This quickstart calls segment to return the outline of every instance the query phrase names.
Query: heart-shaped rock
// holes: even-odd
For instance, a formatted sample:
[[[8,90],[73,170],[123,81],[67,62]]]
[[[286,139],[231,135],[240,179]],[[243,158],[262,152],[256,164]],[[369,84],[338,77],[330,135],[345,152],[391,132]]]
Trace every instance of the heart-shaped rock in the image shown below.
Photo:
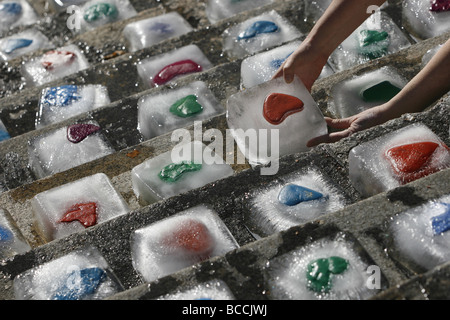
[[[90,135],[102,129],[98,126],[93,124],[76,124],[68,126],[67,131],[67,138],[70,142],[74,143],[78,143],[80,142]]]
[[[263,107],[263,115],[266,120],[273,125],[277,125],[281,123],[290,115],[299,112],[303,110],[304,105],[303,101],[296,97],[290,95],[279,93],[272,93],[266,97]]]
[[[85,228],[90,227],[96,224],[97,220],[97,205],[93,201],[88,203],[84,203],[76,204],[69,209],[63,216],[59,221],[62,222],[68,222],[79,221]]]
[[[182,60],[171,64],[166,66],[161,70],[157,74],[152,81],[157,85],[162,85],[179,75],[181,75],[189,73],[198,72],[202,71],[202,66],[191,60],[187,59],[188,60]]]

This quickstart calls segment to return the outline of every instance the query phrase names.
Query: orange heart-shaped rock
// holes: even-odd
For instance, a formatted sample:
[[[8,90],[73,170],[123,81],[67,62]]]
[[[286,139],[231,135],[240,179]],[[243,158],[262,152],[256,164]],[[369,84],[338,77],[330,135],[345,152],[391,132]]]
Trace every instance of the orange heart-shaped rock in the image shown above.
[[[299,112],[303,110],[304,105],[303,101],[296,97],[290,95],[279,93],[272,93],[265,99],[263,109],[263,115],[266,120],[273,125],[277,125],[283,122],[286,118],[292,114]]]

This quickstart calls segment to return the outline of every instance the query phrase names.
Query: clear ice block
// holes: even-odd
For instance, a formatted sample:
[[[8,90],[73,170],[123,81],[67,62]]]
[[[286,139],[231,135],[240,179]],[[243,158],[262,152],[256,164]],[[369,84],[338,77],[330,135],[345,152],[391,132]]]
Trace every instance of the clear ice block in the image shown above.
[[[33,29],[29,29],[11,36],[0,39],[0,60],[7,61],[35,51],[39,49],[50,49],[53,45],[48,39],[45,35],[38,31]]]
[[[84,123],[60,128],[38,136],[29,141],[28,148],[30,166],[38,178],[42,178],[80,165],[100,158],[113,153],[114,150],[101,132],[101,128],[95,123]],[[69,128],[74,128],[81,134],[85,133],[87,134],[83,140],[79,142],[72,142],[69,133]],[[96,132],[88,132],[93,128],[97,128]],[[82,126],[86,127],[84,130]]]
[[[396,250],[408,258],[421,267],[429,270],[437,266],[450,260],[450,233],[447,229],[443,229],[436,233],[433,227],[433,220],[444,215],[449,215],[450,205],[450,196],[446,196],[429,202],[423,205],[408,210],[396,216],[390,226],[390,230],[393,236]]]
[[[344,234],[334,239],[322,239],[283,255],[269,262],[267,281],[271,289],[270,298],[278,300],[360,300],[366,299],[377,293],[377,290],[369,289],[367,285],[369,275],[366,273],[368,266],[355,251],[350,243],[346,240]],[[321,272],[322,280],[328,282],[321,291],[311,284],[316,284],[313,279],[307,277],[307,275],[314,275],[314,270],[309,269],[311,265],[315,265],[317,271]],[[337,270],[331,268],[332,262],[329,263],[329,267],[324,269],[324,263],[320,264],[321,261],[327,263],[331,259],[344,259],[346,263]],[[320,258],[325,260],[318,261]]]
[[[138,73],[144,84],[150,87],[160,86],[174,81],[180,77],[186,75],[207,70],[213,66],[206,56],[203,53],[197,45],[189,45],[184,47],[153,57],[142,60],[137,67]]]
[[[38,129],[51,124],[56,123],[80,114],[94,110],[110,103],[107,88],[101,85],[84,85],[80,86],[74,85],[62,85],[64,86],[53,87],[49,87],[42,90],[39,102],[39,109],[36,118],[36,128]]]
[[[274,0],[208,0],[206,7],[206,14],[209,21],[213,24],[223,19],[228,18],[245,11],[252,10],[256,8],[264,6],[274,2]]]
[[[297,41],[260,53],[259,53],[244,59],[241,64],[241,89],[249,88],[268,81],[271,80],[276,71],[280,68],[282,63],[286,60],[301,43],[301,41]],[[331,67],[327,64],[320,75],[319,79],[333,74]]]
[[[342,192],[327,178],[314,168],[310,168],[304,172],[300,172],[279,178],[274,183],[253,191],[249,198],[249,210],[245,215],[245,223],[251,232],[258,237],[264,237],[269,235],[309,221],[317,219],[322,215],[336,211],[344,207],[346,200]],[[289,195],[295,198],[295,202],[287,202],[282,192],[293,186],[300,186],[299,190],[289,190]],[[315,192],[320,194],[314,197]],[[303,187],[312,190],[311,192]],[[303,195],[310,195],[310,198]]]
[[[29,251],[31,248],[25,239],[17,226],[8,212],[4,209],[0,209],[0,260],[6,259],[11,257],[17,254],[20,254]]]
[[[359,76],[355,76],[347,80],[338,83],[331,89],[331,98],[328,103],[329,110],[338,118],[344,118],[354,115],[372,107],[383,104],[391,99],[407,84],[407,80],[400,76],[394,68],[387,66],[379,69]]]
[[[450,13],[448,5],[446,10],[438,11],[431,10],[433,1],[431,0],[404,0],[402,5],[403,23],[404,26],[413,36],[423,40],[424,39],[435,37],[450,31]]]
[[[121,195],[116,190],[107,176],[101,172],[63,185],[40,193],[33,197],[31,201],[37,223],[41,232],[48,241],[64,237],[73,233],[81,231],[91,226],[97,225],[121,215],[125,214],[129,211],[129,207]]]
[[[25,78],[28,85],[35,86],[39,86],[49,82],[54,81],[88,68],[89,64],[80,49],[75,45],[71,44],[57,49],[46,52],[42,57],[34,58],[22,65],[21,73]]]
[[[226,283],[220,280],[215,280],[200,284],[188,289],[184,290],[180,290],[176,292],[159,297],[158,300],[234,300],[235,298],[233,294],[229,288]]]
[[[174,129],[185,126],[192,125],[195,121],[199,121],[210,118],[221,113],[226,112],[220,103],[209,89],[204,82],[196,81],[184,87],[176,89],[172,89],[145,96],[138,101],[138,128],[145,139],[150,139],[168,132]],[[180,110],[185,112],[178,112]]]
[[[427,127],[421,123],[417,123],[403,128],[362,144],[352,149],[349,155],[349,174],[351,182],[356,189],[365,196],[371,196],[386,191],[428,175],[437,171],[450,167],[450,152],[447,146]]]
[[[136,195],[141,199],[150,203],[163,199],[201,187],[207,184],[229,176],[234,173],[233,169],[217,154],[210,148],[198,141],[194,141],[189,143],[178,145],[172,150],[147,160],[139,165],[133,168],[131,173],[133,189]]]
[[[385,12],[379,10],[374,13],[346,39],[345,39],[331,55],[329,61],[332,68],[336,71],[342,71],[350,68],[396,52],[410,46],[410,42],[394,22]]]
[[[306,144],[310,139],[327,133],[327,127],[323,116],[315,101],[299,79],[295,77],[293,83],[287,84],[283,78],[278,78],[234,94],[227,101],[227,120],[228,126],[240,150],[252,165],[268,164],[274,156],[277,151],[280,157],[285,155],[308,151]],[[285,98],[293,102],[292,106],[281,101],[277,102],[277,97]],[[278,139],[268,139],[264,143],[264,135],[272,137],[274,132],[278,134]],[[248,137],[258,139],[258,141],[246,141]],[[289,106],[289,109],[279,107],[280,105]]]
[[[150,282],[210,258],[222,255],[238,247],[237,242],[222,221],[213,210],[206,206],[199,205],[135,231],[131,237],[132,259],[133,265],[145,282]]]
[[[123,33],[130,45],[130,51],[133,52],[146,48],[163,41],[172,38],[177,37],[190,32],[193,30],[192,26],[179,14],[176,12],[169,12],[169,13],[146,19],[133,22],[129,24],[124,28]]]
[[[20,274],[14,278],[14,292],[16,300],[100,300],[119,292],[124,289],[98,250],[92,247],[87,247],[68,254],[61,257],[28,270]]]
[[[23,0],[18,0],[10,1],[6,0],[0,2],[0,33],[20,26],[25,26],[34,24],[38,21],[38,17],[35,11],[32,7],[27,1]]]
[[[242,58],[248,55],[256,53],[298,38],[302,35],[292,24],[273,10],[252,18],[226,29],[222,35],[223,39],[223,47],[229,56],[235,58]]]
[[[83,4],[79,12],[74,13],[80,15],[79,17],[81,32],[85,32],[110,23],[127,19],[135,16],[137,12],[128,0],[92,0]],[[75,32],[79,30],[74,29]]]

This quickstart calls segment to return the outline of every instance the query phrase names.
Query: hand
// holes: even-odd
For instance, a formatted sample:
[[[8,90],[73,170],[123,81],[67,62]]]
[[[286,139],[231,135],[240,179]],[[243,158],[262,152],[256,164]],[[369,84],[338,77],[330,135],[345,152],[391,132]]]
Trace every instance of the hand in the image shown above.
[[[330,128],[337,129],[344,129],[341,131],[331,133],[311,139],[307,144],[308,147],[312,147],[322,143],[331,143],[336,142],[355,133],[385,122],[390,119],[385,117],[385,105],[378,106],[368,109],[356,115],[346,118],[340,119],[336,119],[325,117],[325,121]]]
[[[327,61],[327,57],[320,54],[305,40],[284,62],[274,75],[273,78],[284,77],[286,83],[291,83],[293,80],[296,74],[310,92],[312,87],[319,76]]]

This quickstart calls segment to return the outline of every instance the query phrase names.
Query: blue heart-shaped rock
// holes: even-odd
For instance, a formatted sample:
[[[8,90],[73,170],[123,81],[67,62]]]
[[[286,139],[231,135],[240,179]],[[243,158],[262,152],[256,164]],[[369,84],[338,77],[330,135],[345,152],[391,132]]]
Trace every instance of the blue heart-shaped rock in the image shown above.
[[[279,202],[285,205],[290,206],[294,206],[302,202],[314,200],[322,198],[323,194],[314,190],[301,186],[293,184],[289,184],[284,186],[279,193],[278,198]]]
[[[238,40],[243,40],[252,38],[259,34],[270,33],[276,32],[279,28],[274,22],[261,20],[263,21],[257,21],[254,23],[243,32],[238,35]]]

